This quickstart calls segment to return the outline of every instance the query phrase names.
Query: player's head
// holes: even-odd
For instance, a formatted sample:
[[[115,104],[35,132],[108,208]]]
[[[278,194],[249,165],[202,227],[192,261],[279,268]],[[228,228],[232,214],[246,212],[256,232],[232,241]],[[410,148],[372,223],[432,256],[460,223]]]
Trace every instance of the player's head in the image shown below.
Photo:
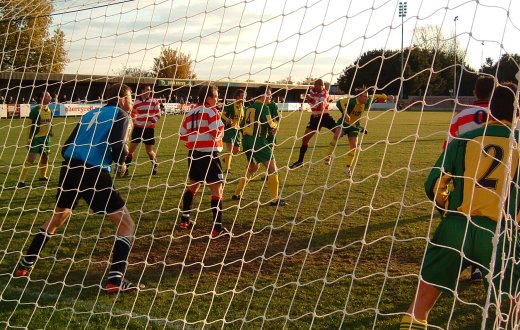
[[[269,103],[271,99],[272,95],[270,87],[267,85],[259,87],[256,91],[256,97],[257,99],[265,104]]]
[[[41,103],[43,105],[47,105],[51,102],[52,98],[49,92],[45,91],[40,95]]]
[[[237,89],[234,94],[234,99],[239,103],[243,103],[245,99],[246,95],[245,91],[242,89]]]
[[[318,79],[314,81],[314,88],[317,89],[322,89],[324,85],[324,83],[322,79]]]
[[[138,96],[143,99],[149,98],[151,94],[152,90],[152,89],[150,85],[142,85],[139,90],[139,94]]]
[[[515,115],[515,94],[517,89],[517,85],[511,82],[507,82],[499,85],[495,89],[492,95],[489,106],[492,115],[496,120],[512,122]]]
[[[485,75],[481,75],[477,78],[473,92],[475,97],[480,100],[489,100],[493,91],[493,89],[495,85],[495,81],[493,77]]]
[[[368,92],[366,88],[364,87],[357,87],[359,88],[355,88],[354,93],[355,91],[356,98],[358,102],[358,103],[362,104],[366,104],[366,103],[368,99]]]
[[[124,84],[118,83],[109,86],[105,93],[105,98],[107,101],[107,105],[116,105],[120,108],[127,112],[132,111],[133,105],[132,91],[130,87]]]
[[[198,94],[198,100],[205,106],[209,107],[213,107],[217,104],[219,95],[218,93],[218,89],[216,86],[209,84],[205,84],[200,87],[197,96]]]

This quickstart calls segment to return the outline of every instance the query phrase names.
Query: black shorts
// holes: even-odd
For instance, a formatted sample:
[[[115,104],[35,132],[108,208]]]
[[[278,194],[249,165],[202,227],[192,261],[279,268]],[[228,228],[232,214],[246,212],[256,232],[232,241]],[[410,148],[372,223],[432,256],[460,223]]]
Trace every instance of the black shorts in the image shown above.
[[[189,150],[188,157],[189,179],[196,182],[201,183],[206,183],[210,184],[219,182],[223,180],[223,174],[221,162],[217,152],[202,152],[194,150]]]
[[[146,145],[153,145],[155,144],[154,133],[154,128],[148,128],[134,127],[132,131],[131,140],[132,143],[139,143],[141,142]]]
[[[110,173],[97,167],[86,167],[85,163],[71,158],[70,163],[67,159],[63,162],[60,172],[58,187],[56,198],[57,202],[56,207],[74,209],[77,205],[78,199],[83,198],[94,212],[112,213],[120,209],[125,206],[125,202],[115,188]]]
[[[319,131],[322,127],[326,127],[330,130],[332,130],[337,126],[335,121],[334,120],[330,115],[331,114],[324,114],[320,117],[321,116],[311,116],[307,128],[314,131],[318,130]]]

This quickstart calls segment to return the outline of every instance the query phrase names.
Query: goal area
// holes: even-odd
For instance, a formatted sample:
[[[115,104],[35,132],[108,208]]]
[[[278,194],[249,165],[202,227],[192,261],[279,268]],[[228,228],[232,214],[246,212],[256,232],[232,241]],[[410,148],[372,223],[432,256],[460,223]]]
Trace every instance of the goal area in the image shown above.
[[[476,102],[473,92],[478,76],[492,77],[496,83],[517,82],[520,58],[518,44],[520,2],[509,0],[390,1],[328,0],[175,0],[95,1],[6,0],[0,6],[0,160],[0,327],[10,328],[251,329],[397,329],[418,290],[425,256],[445,211],[428,198],[424,184],[435,165],[450,135],[450,124],[456,114]],[[130,86],[134,105],[147,86],[159,112],[151,140],[143,137],[136,144],[125,176],[116,175],[117,167],[112,164],[110,175],[136,226],[124,277],[145,287],[136,292],[107,293],[106,286],[117,236],[109,215],[93,211],[84,200],[79,200],[70,217],[46,242],[28,276],[16,276],[15,271],[42,226],[54,213],[64,146],[83,114],[106,105],[106,90],[116,82]],[[191,204],[192,229],[181,226],[191,165],[194,161],[181,137],[181,128],[189,113],[203,103],[196,92],[210,83],[218,88],[217,110],[228,125],[225,109],[238,109],[237,91],[244,91],[245,111],[256,106],[258,90],[269,86],[278,115],[270,113],[277,122],[274,141],[259,152],[271,149],[276,168],[267,169],[261,155],[256,173],[248,169],[252,159],[245,140],[232,151],[234,142],[225,143],[219,155],[222,166],[222,224],[232,236],[212,237],[216,209],[210,185],[201,185]],[[465,249],[451,249],[490,276],[478,279],[461,263],[458,268],[460,275],[454,288],[440,287],[442,294],[428,317],[428,329],[517,328],[515,297],[489,279],[504,277],[503,268],[493,256],[489,266],[467,258]],[[49,93],[50,131],[35,143],[43,117],[39,112],[45,93]],[[349,100],[355,102],[366,94],[366,106],[349,110],[350,127],[335,142]],[[518,264],[515,248],[506,249],[495,240],[492,253],[505,263]],[[514,178],[515,159],[491,155]],[[516,226],[505,228],[507,242],[516,247]],[[322,81],[325,98],[314,98],[315,81]],[[507,204],[510,191],[497,191],[498,201]],[[496,209],[510,220],[503,205]],[[511,136],[511,149],[519,148]]]

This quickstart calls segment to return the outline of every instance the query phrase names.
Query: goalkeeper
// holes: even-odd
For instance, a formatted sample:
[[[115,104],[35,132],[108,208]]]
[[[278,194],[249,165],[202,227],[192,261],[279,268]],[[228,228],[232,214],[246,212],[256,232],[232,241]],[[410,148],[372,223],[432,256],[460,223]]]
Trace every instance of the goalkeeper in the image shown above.
[[[370,108],[371,103],[374,98],[380,100],[393,100],[393,96],[388,96],[384,94],[374,94],[371,100],[368,99],[368,91],[364,88],[356,88],[355,92],[357,96],[354,98],[349,98],[349,97],[338,100],[336,104],[342,115],[340,119],[338,119],[336,128],[334,130],[333,138],[330,144],[327,157],[325,159],[325,165],[331,165],[334,150],[340,137],[347,135],[349,142],[350,150],[347,154],[347,164],[345,170],[345,175],[350,178],[352,174],[351,169],[355,160],[357,152],[358,134],[361,133],[367,134],[368,132],[360,125],[360,120],[365,110]]]
[[[112,161],[120,164],[120,173],[124,173],[126,168],[124,161],[129,150],[126,144],[127,131],[130,124],[130,118],[129,114],[132,110],[133,104],[131,89],[123,84],[116,84],[109,87],[106,93],[107,105],[101,108],[93,109],[82,116],[78,124],[68,138],[62,150],[62,154],[65,160],[62,164],[58,186],[56,206],[52,217],[42,225],[39,232],[35,236],[25,255],[21,259],[14,274],[15,277],[28,276],[34,265],[42,249],[58,228],[68,221],[79,199],[83,198],[94,212],[106,214],[116,227],[116,236],[112,252],[112,263],[108,274],[108,278],[105,288],[108,293],[114,293],[137,290],[143,287],[134,284],[124,279],[127,262],[134,234],[135,225],[126,206],[125,202],[115,188],[110,174]]]
[[[518,131],[512,130],[516,115],[514,105],[517,86],[510,82],[495,88],[490,104],[491,118],[485,126],[471,131],[452,141],[438,159],[426,180],[425,189],[428,196],[444,214],[443,218],[426,250],[420,273],[419,285],[415,298],[401,321],[400,329],[427,329],[427,316],[442,292],[454,293],[460,272],[473,263],[478,264],[485,276],[484,286],[491,286],[491,304],[508,296],[518,301],[520,273],[520,265],[514,262],[519,259],[518,225],[516,217],[520,208],[520,202],[518,198],[519,170],[519,151],[516,147],[518,139]],[[497,244],[495,258],[493,258],[494,244]],[[513,320],[518,319],[511,315],[506,319]],[[507,259],[503,259],[501,255],[507,255]]]

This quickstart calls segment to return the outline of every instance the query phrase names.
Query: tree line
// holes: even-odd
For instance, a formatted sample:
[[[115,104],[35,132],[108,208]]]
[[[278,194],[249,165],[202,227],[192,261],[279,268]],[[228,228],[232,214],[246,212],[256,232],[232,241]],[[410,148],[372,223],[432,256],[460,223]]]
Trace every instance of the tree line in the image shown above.
[[[491,58],[487,58],[485,64],[477,70],[463,62],[455,66],[454,55],[434,49],[414,48],[406,48],[403,52],[404,71],[403,78],[403,95],[405,99],[409,95],[452,95],[454,86],[454,75],[456,69],[456,94],[466,96],[471,95],[478,75],[483,73],[495,76],[502,82],[509,81],[517,83],[515,76],[519,69],[520,55],[516,54],[505,54],[495,63]],[[401,50],[386,50],[380,49],[365,52],[351,65],[344,70],[338,79],[338,87],[347,94],[359,86],[375,86],[378,91],[398,96],[401,85]]]
[[[401,87],[401,53],[403,60],[403,76],[402,93],[405,99],[409,95],[454,95],[454,80],[457,95],[467,96],[472,95],[473,88],[478,75],[483,73],[495,76],[502,82],[509,81],[517,83],[515,76],[520,67],[520,54],[503,54],[496,63],[489,57],[478,70],[470,66],[465,60],[465,51],[457,41],[456,36],[445,36],[439,26],[428,26],[415,28],[411,47],[404,48],[402,54],[400,50],[390,50],[378,49],[365,52],[351,65],[344,69],[337,82],[340,89],[347,93],[352,92],[354,88],[364,86],[375,86],[379,91],[387,94],[398,95]]]

